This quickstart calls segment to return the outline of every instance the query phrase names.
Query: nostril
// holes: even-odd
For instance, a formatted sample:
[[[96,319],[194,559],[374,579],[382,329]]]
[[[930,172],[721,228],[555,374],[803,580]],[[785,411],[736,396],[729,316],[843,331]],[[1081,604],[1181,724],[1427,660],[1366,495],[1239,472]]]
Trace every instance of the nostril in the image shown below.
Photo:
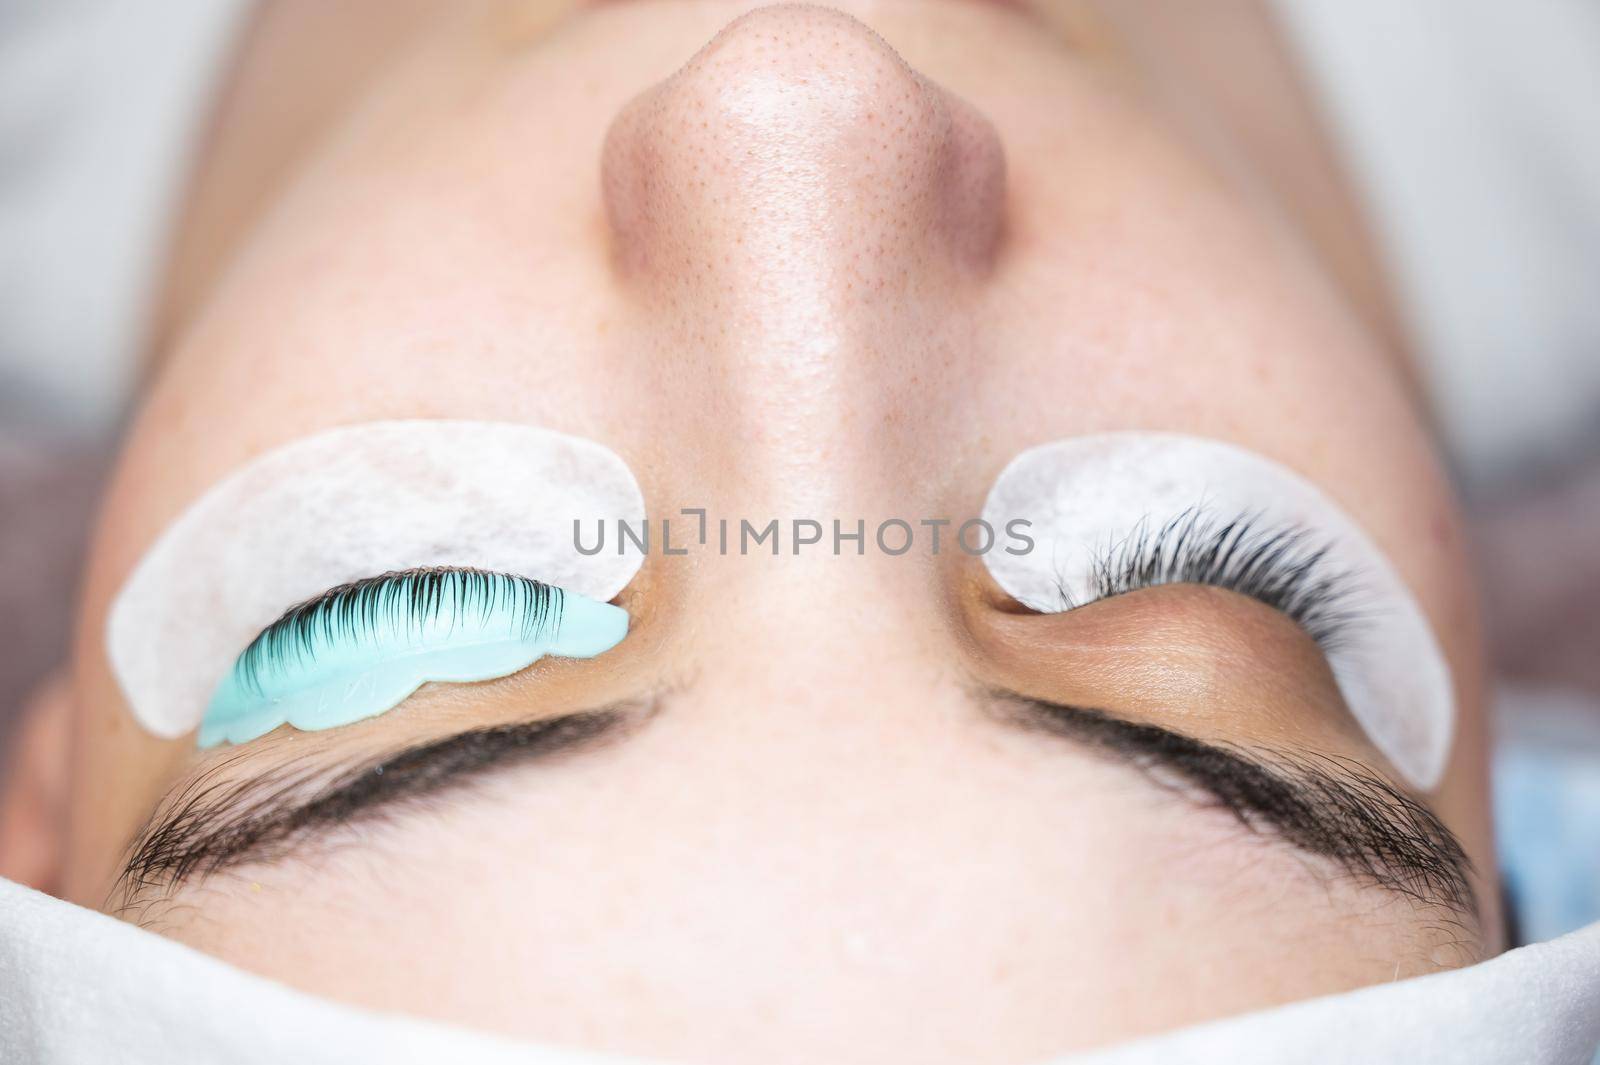
[[[619,115],[608,134],[603,164],[604,194],[624,271],[649,273],[664,265],[696,263],[700,271],[760,267],[747,257],[828,245],[831,253],[983,268],[995,250],[1003,199],[1003,155],[992,127],[977,112],[914,71],[883,39],[855,18],[821,7],[787,5],[759,9],[733,21],[674,75],[637,98]]]

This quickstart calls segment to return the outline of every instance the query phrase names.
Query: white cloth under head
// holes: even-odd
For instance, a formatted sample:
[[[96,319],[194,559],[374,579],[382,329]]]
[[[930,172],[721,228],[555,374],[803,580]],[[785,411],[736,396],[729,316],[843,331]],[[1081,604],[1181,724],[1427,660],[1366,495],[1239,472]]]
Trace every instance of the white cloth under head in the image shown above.
[[[515,1041],[410,1017],[354,1008],[298,992],[111,917],[0,879],[0,1062],[40,1065],[215,1063],[325,1065],[437,1065],[643,1065],[642,1061]],[[1485,1065],[1514,1062],[1536,1065],[1588,1065],[1600,1041],[1600,930],[1600,924],[1550,942],[1519,949],[1468,968],[1377,986],[1232,1018],[1052,1063],[1056,1065],[1134,1065],[1138,1063],[1287,1063],[1402,1062],[1408,1065]]]

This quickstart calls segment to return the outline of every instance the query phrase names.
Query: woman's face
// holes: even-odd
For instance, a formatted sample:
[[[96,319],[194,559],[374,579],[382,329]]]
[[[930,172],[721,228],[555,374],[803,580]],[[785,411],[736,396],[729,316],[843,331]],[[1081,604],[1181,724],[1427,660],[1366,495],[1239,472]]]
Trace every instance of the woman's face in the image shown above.
[[[1017,1060],[1477,959],[1495,944],[1492,885],[1474,872],[1460,890],[1449,832],[1488,870],[1476,624],[1456,514],[1403,376],[1297,239],[1160,124],[1133,89],[1010,6],[866,4],[858,15],[791,6],[733,16],[728,5],[638,3],[590,8],[534,41],[506,18],[461,17],[383,79],[291,184],[172,351],[127,444],[89,572],[75,680],[78,715],[68,893],[94,905],[108,897],[130,841],[166,794],[217,796],[274,772],[358,765],[472,729],[605,710],[609,731],[324,815],[209,874],[111,892],[129,915],[238,964],[328,996],[559,1041],[696,1060]],[[966,553],[843,551],[652,554],[619,600],[633,618],[627,641],[593,662],[548,660],[503,681],[426,688],[391,713],[337,730],[276,733],[218,754],[142,732],[108,666],[104,634],[109,603],[161,531],[215,482],[267,451],[333,427],[407,417],[521,423],[583,436],[615,449],[636,475],[652,518],[703,507],[712,520],[960,519],[977,514],[1007,460],[1038,443],[1114,430],[1165,430],[1230,441],[1300,473],[1346,510],[1388,555],[1430,620],[1456,677],[1457,737],[1442,783],[1418,805],[1344,709],[1318,645],[1281,613],[1233,592],[1184,586],[1153,588],[1049,618],[1020,611]],[[1244,788],[1170,763],[1203,748],[1278,767],[1299,787],[1317,759],[1379,811],[1340,819],[1328,784],[1306,810],[1260,810]],[[276,794],[257,801],[303,811],[305,795]]]

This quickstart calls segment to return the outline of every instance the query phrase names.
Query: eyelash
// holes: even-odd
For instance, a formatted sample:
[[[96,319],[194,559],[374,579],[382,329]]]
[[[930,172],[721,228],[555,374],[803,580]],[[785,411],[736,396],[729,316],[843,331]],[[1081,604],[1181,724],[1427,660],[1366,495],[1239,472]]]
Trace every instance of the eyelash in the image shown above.
[[[1328,557],[1332,544],[1314,542],[1309,531],[1294,525],[1262,527],[1260,514],[1243,513],[1223,523],[1196,505],[1158,527],[1145,519],[1126,538],[1095,548],[1091,574],[1093,589],[1088,598],[1076,602],[1063,580],[1058,586],[1063,610],[1134,591],[1166,584],[1189,583],[1216,587],[1246,595],[1286,615],[1311,636],[1325,652],[1336,648],[1361,615],[1354,605],[1357,592],[1351,572],[1331,569]]]
[[[537,638],[561,623],[563,589],[527,578],[461,567],[433,567],[391,572],[336,587],[289,610],[259,634],[239,656],[233,667],[240,681],[259,690],[263,675],[292,663],[301,664],[315,659],[318,641],[361,640],[372,636],[380,625],[418,624],[437,617],[448,606],[457,617],[474,608],[482,620],[498,607],[507,603],[521,620],[523,640]]]

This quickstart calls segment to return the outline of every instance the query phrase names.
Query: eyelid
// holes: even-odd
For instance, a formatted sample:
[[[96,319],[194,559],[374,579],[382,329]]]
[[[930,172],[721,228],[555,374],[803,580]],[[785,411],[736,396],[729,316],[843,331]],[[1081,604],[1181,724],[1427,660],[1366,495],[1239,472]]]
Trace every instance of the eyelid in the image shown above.
[[[1125,536],[1093,547],[1090,594],[1074,598],[1064,575],[1058,583],[1062,611],[1142,589],[1171,584],[1203,584],[1244,595],[1286,615],[1314,639],[1325,654],[1337,647],[1361,618],[1356,574],[1329,564],[1330,544],[1316,542],[1306,529],[1292,524],[1265,525],[1260,514],[1247,512],[1223,522],[1199,504],[1157,526],[1147,517]]]

